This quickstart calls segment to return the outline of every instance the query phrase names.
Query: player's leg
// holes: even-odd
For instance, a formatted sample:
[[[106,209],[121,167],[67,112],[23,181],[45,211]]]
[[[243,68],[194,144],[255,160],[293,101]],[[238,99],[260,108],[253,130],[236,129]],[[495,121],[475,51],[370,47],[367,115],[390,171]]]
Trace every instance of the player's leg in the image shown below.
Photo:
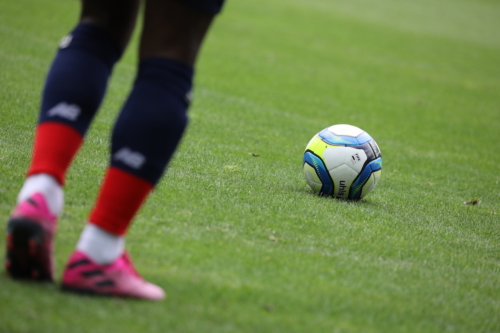
[[[43,92],[39,120],[36,131],[33,154],[26,180],[18,196],[18,203],[8,223],[7,238],[7,257],[5,263],[8,273],[14,278],[31,278],[37,280],[53,280],[52,241],[56,226],[56,220],[63,207],[63,187],[66,173],[83,140],[85,134],[104,96],[108,79],[115,63],[121,55],[130,37],[137,16],[138,0],[83,0],[80,21],[70,34],[63,39],[47,76]]]
[[[160,288],[145,282],[135,274],[130,262],[124,256],[124,236],[134,216],[163,173],[180,140],[187,123],[187,111],[193,76],[193,67],[202,41],[216,12],[220,7],[220,2],[214,11],[198,8],[194,5],[186,5],[184,1],[164,0],[146,0],[144,25],[141,40],[139,70],[132,90],[121,112],[113,130],[112,139],[111,163],[106,173],[97,201],[79,241],[75,252],[68,262],[63,279],[63,288],[73,290],[154,299],[161,299],[165,295]],[[84,272],[102,271],[100,276],[85,277]],[[102,287],[102,281],[114,281]],[[206,6],[210,1],[198,1]]]

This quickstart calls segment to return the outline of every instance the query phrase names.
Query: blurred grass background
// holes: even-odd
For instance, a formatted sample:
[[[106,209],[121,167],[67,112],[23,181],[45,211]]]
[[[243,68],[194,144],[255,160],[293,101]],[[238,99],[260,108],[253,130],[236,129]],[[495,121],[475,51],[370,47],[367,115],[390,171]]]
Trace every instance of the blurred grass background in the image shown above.
[[[143,276],[167,289],[168,299],[160,303],[86,297],[59,292],[58,286],[21,283],[0,276],[0,332],[308,332],[500,332],[500,266],[499,243],[500,161],[497,142],[500,138],[500,4],[494,0],[419,1],[230,0],[208,36],[197,69],[195,101],[190,111],[191,124],[169,170],[131,228],[126,244]],[[78,15],[79,2],[58,0],[45,1],[21,0],[0,3],[0,217],[6,222],[28,165],[42,84],[59,39],[71,29]],[[385,163],[381,180],[374,192],[360,202],[344,202],[313,196],[303,179],[301,164],[303,149],[315,132],[338,122],[362,127],[375,138],[381,149]],[[60,221],[56,250],[58,276],[74,246],[94,200],[108,157],[109,131],[135,75],[137,41],[136,37],[114,72],[106,100],[68,176],[65,211]],[[481,205],[463,204],[480,198]]]

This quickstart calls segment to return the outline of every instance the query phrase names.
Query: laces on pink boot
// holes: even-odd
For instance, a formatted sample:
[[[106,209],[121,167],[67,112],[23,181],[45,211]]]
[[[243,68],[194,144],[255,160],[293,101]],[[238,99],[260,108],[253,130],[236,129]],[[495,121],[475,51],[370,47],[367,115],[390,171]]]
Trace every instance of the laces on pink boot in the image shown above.
[[[53,239],[55,234],[57,217],[51,214],[45,199],[41,193],[35,193],[29,198],[18,204],[10,216],[7,228],[7,236],[6,243],[7,247],[5,263],[6,271],[12,278],[29,279],[40,281],[54,281]]]
[[[80,251],[75,251],[70,258],[67,264],[63,275],[62,286],[62,290],[72,291],[81,293],[111,296],[129,297],[152,300],[160,300],[166,297],[163,289],[144,280],[136,271],[127,253],[122,254],[115,262],[107,265],[100,265],[92,261],[87,255]]]

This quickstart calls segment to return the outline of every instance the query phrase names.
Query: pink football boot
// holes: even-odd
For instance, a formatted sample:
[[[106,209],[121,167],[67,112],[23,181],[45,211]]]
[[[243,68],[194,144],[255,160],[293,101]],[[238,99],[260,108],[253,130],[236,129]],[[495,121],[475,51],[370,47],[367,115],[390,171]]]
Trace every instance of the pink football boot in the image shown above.
[[[129,297],[152,300],[160,300],[165,298],[165,293],[161,288],[144,280],[136,271],[127,253],[123,253],[115,262],[107,265],[100,265],[96,263],[81,251],[75,251],[70,258],[67,264],[63,275],[62,284],[62,289],[81,293],[111,296]]]
[[[7,274],[14,278],[23,278],[41,281],[54,281],[53,240],[56,229],[56,216],[51,214],[45,199],[41,193],[35,193],[29,198],[18,204],[11,215],[7,227],[7,238],[6,242],[7,248],[5,264]]]

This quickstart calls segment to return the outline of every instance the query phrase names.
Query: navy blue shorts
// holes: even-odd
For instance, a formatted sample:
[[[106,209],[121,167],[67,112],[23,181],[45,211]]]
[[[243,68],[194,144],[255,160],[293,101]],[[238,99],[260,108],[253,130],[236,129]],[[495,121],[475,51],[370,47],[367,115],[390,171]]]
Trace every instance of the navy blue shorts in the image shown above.
[[[194,7],[203,11],[211,13],[216,14],[220,12],[223,6],[223,4],[225,0],[177,0],[189,6]]]

